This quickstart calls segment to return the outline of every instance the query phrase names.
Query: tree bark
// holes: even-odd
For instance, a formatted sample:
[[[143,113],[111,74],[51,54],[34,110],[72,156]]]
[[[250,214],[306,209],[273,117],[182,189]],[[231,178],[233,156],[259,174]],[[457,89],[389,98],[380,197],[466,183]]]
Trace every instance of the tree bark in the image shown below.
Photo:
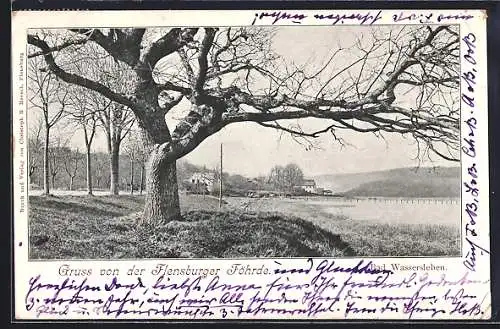
[[[110,173],[111,178],[110,187],[110,193],[113,195],[118,195],[119,193],[119,144],[117,143],[113,143],[112,146],[111,150]]]
[[[71,191],[73,190],[74,176],[72,176],[70,177],[70,181],[69,190]]]
[[[156,150],[152,151],[147,163],[146,174],[146,187],[147,191],[144,212],[140,224],[162,224],[180,218],[180,210],[176,169],[176,161],[166,161],[165,156]]]
[[[88,195],[93,195],[92,179],[91,168],[91,150],[90,145],[87,145],[86,164],[87,173],[86,177],[87,181],[87,191]]]
[[[43,185],[44,183],[44,195],[48,195],[50,194],[49,181],[49,135],[50,127],[46,124],[45,131],[45,137],[44,158],[43,169],[44,173],[43,174],[44,180]]]

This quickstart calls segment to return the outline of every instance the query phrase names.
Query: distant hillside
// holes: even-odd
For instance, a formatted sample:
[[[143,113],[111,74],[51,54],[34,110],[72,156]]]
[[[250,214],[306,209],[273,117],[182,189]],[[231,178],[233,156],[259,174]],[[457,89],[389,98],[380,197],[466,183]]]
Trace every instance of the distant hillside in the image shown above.
[[[422,167],[417,169],[413,168],[399,168],[390,170],[351,174],[323,175],[314,177],[318,186],[330,189],[336,193],[341,193],[354,196],[378,196],[393,197],[397,196],[404,197],[456,197],[460,196],[460,167]]]

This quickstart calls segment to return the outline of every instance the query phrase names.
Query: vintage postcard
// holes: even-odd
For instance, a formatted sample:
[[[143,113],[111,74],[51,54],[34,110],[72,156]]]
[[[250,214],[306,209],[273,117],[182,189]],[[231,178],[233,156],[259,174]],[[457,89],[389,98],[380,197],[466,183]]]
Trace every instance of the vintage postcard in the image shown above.
[[[490,261],[486,12],[479,10],[371,10],[215,11],[21,11],[12,13],[13,117],[15,320],[98,320],[102,319],[157,320],[240,320],[490,319]]]

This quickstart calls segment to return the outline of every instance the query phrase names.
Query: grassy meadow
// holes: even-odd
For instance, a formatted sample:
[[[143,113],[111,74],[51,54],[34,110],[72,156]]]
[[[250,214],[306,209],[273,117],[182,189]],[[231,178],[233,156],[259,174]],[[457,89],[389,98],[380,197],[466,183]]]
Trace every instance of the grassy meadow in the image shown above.
[[[218,200],[209,196],[180,194],[183,218],[160,226],[152,227],[137,227],[134,222],[141,214],[145,197],[139,195],[101,196],[29,196],[30,259],[92,259],[193,257],[208,258],[239,257],[324,257],[374,256],[450,256],[459,254],[459,227],[429,224],[380,223],[342,216],[333,216],[320,207],[303,202],[285,202],[279,199],[256,200],[243,198],[227,199],[222,209],[218,209]]]

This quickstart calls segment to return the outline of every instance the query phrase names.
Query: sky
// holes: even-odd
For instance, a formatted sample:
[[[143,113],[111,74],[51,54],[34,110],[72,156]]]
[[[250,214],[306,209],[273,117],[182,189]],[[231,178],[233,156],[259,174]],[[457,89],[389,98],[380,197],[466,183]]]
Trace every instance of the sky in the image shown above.
[[[254,177],[268,174],[274,165],[298,164],[306,176],[314,176],[318,175],[365,172],[403,167],[412,167],[420,164],[415,158],[417,150],[413,140],[386,132],[384,140],[369,133],[361,133],[350,131],[344,131],[340,134],[349,145],[342,146],[330,135],[326,134],[314,140],[315,148],[309,149],[298,143],[288,134],[260,126],[254,123],[238,123],[227,126],[201,143],[195,150],[182,158],[194,164],[215,168],[219,162],[219,148],[223,144],[223,170],[233,174],[240,174],[250,177]],[[321,61],[328,57],[332,50],[339,45],[346,47],[352,46],[355,36],[352,28],[340,27],[289,27],[278,30],[274,42],[274,50],[285,58],[298,64],[308,60]],[[300,124],[311,129],[320,129],[326,127],[329,123],[318,119],[301,119]],[[68,132],[72,134],[71,143],[73,147],[83,149],[83,136],[79,131],[69,128]],[[175,124],[178,113],[184,111],[188,105],[183,100],[177,110],[168,115],[167,122],[171,126]],[[456,163],[434,157],[432,162],[422,162],[421,166],[450,166]],[[94,151],[106,151],[106,146],[103,134],[99,132],[94,143]],[[360,26],[356,32],[361,32],[365,35],[369,35],[369,30]],[[339,58],[337,65],[342,65],[346,58]]]
[[[285,165],[289,163],[297,163],[308,177],[326,174],[333,174],[365,172],[403,167],[413,167],[419,165],[418,161],[414,159],[416,155],[416,148],[410,139],[405,140],[399,136],[386,134],[385,141],[370,134],[363,134],[352,132],[347,132],[342,135],[350,145],[343,147],[330,136],[325,135],[314,141],[318,147],[309,150],[304,146],[299,144],[288,135],[253,124],[237,124],[228,126],[218,133],[206,140],[194,151],[187,155],[185,159],[195,164],[206,165],[210,168],[214,168],[218,165],[220,144],[223,144],[223,169],[231,173],[238,173],[252,177],[268,174],[273,165]],[[445,160],[436,159],[432,163],[428,161],[421,164],[430,166],[435,165],[449,166],[455,164]]]

